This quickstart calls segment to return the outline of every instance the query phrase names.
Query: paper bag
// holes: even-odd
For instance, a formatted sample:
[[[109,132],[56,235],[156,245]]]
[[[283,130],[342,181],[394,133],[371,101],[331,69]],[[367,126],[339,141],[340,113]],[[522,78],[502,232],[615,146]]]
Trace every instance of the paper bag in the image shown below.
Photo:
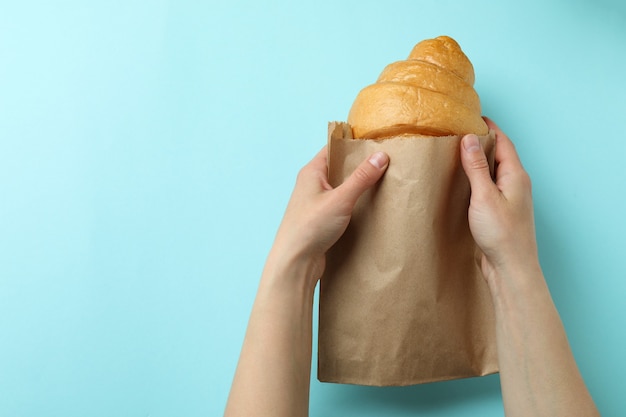
[[[469,231],[468,214],[470,187],[460,161],[460,136],[442,137],[400,137],[381,140],[352,139],[350,125],[334,122],[329,125],[329,179],[332,186],[338,186],[364,160],[373,152],[383,149],[390,157],[390,164],[382,180],[359,199],[346,232],[328,253],[326,270],[320,282],[318,349],[318,377],[319,381],[379,386],[407,385],[490,374],[498,371],[496,351],[494,313],[489,291],[480,269],[480,253]],[[480,138],[493,170],[495,134],[491,132]]]

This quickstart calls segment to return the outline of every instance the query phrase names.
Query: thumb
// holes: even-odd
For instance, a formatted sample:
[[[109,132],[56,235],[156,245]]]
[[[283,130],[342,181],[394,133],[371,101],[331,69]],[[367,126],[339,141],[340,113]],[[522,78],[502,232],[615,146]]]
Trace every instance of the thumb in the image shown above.
[[[335,189],[336,193],[340,195],[342,199],[352,207],[360,196],[369,188],[375,184],[382,176],[387,168],[389,163],[389,156],[385,153],[380,151],[371,155],[367,160],[363,161],[341,185]]]
[[[485,193],[491,190],[495,185],[492,180],[487,159],[478,138],[475,134],[468,134],[463,137],[461,143],[461,159],[464,170],[469,180],[472,194],[478,194]]]

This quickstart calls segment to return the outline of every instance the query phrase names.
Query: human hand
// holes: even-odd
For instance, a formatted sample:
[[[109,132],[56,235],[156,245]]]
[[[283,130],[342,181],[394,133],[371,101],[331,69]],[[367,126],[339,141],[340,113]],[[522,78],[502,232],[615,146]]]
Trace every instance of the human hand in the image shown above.
[[[389,156],[382,152],[377,152],[361,163],[351,175],[339,186],[333,189],[328,180],[327,149],[325,146],[298,174],[297,181],[275,240],[273,252],[280,252],[283,256],[303,258],[314,263],[311,275],[312,283],[315,284],[324,270],[326,253],[345,231],[358,198],[381,178],[389,163]]]
[[[324,269],[326,252],[338,240],[348,225],[354,206],[361,194],[379,180],[388,166],[389,156],[379,151],[360,164],[344,183],[334,189],[328,182],[327,151],[325,146],[298,174],[296,184],[264,269],[251,314],[238,365],[226,408],[225,416],[259,415],[276,416],[308,415],[312,335],[313,297],[315,286]]]
[[[487,159],[475,135],[467,135],[463,138],[461,146],[461,156],[463,167],[470,182],[471,190],[471,197],[468,215],[471,232],[476,242],[483,252],[482,266],[483,272],[489,284],[493,283],[493,275],[501,271],[538,265],[537,247],[536,242],[530,179],[523,167],[513,144],[494,122],[486,118],[487,125],[496,132],[496,178],[494,183],[490,174]]]

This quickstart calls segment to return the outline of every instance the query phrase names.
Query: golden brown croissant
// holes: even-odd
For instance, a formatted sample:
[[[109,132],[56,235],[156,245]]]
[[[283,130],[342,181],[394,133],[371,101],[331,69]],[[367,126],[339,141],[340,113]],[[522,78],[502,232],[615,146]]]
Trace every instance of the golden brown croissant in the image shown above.
[[[422,41],[414,47],[407,60],[392,63],[384,69],[376,83],[361,90],[354,102],[348,117],[348,122],[352,127],[354,137],[376,139],[401,135],[419,135],[434,136],[461,135],[469,133],[484,135],[488,133],[488,127],[482,118],[479,98],[473,87],[474,81],[474,73],[473,66],[456,41],[445,35],[436,38]]]

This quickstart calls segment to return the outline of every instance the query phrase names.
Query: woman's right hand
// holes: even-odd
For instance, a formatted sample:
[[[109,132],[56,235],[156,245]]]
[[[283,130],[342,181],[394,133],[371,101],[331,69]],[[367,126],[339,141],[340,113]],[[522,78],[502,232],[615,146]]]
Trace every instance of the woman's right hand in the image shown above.
[[[494,122],[486,118],[487,125],[496,132],[496,150],[495,157],[496,163],[495,182],[491,177],[487,159],[476,135],[466,135],[461,142],[461,154],[462,164],[471,185],[471,197],[468,216],[471,232],[477,244],[483,252],[482,267],[483,273],[492,290],[496,274],[538,266],[537,246],[536,242],[530,179],[523,167],[513,144]]]

